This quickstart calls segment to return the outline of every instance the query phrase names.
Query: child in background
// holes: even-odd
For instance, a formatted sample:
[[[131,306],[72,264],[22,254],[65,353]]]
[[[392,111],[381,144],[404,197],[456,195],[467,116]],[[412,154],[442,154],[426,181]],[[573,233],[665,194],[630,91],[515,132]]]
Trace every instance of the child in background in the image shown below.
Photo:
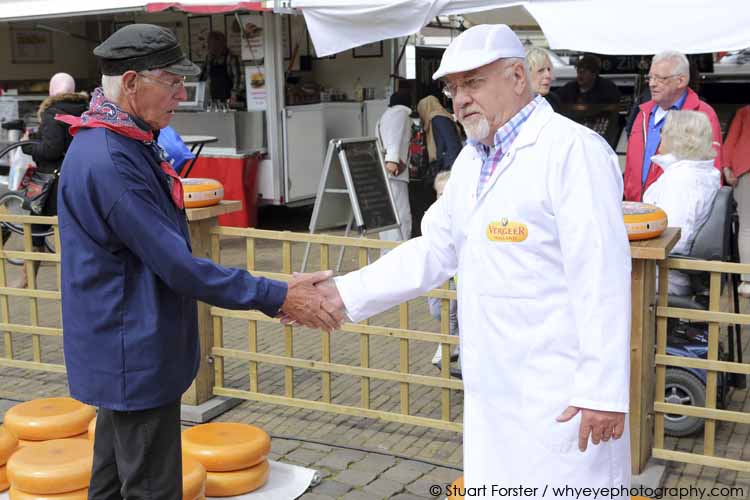
[[[457,300],[450,300],[449,309],[449,315],[450,335],[458,335],[459,331],[457,312]],[[450,171],[442,171],[437,174],[434,181],[434,188],[439,199],[442,195],[450,176]],[[428,305],[431,316],[438,320],[441,320],[441,307],[442,299],[432,297],[428,297]],[[435,355],[433,356],[432,363],[441,369],[442,346],[438,345]],[[459,356],[459,346],[456,344],[451,355],[451,361],[456,361]],[[456,290],[455,278],[449,279],[449,289]]]

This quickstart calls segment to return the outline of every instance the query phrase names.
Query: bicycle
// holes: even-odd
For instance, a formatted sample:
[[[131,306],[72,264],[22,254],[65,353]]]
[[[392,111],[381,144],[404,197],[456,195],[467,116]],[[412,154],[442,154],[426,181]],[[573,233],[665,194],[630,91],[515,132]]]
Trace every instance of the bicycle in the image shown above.
[[[23,190],[10,190],[0,196],[0,211],[15,215],[33,215],[30,211],[24,208],[24,201],[25,199]],[[8,245],[12,247],[23,248],[23,224],[14,223],[7,221],[0,221],[0,229],[2,233],[3,246]],[[32,237],[40,237],[44,238],[44,243],[45,251],[55,253],[53,234],[54,236],[54,230],[50,227],[44,230],[32,230]],[[15,149],[28,144],[36,143],[37,141],[28,140],[14,143],[0,150],[0,158],[1,158]],[[15,265],[22,265],[23,259],[15,259],[7,258],[8,262]],[[0,184],[9,185],[7,180],[0,180]],[[20,236],[17,238],[12,238],[16,235]]]

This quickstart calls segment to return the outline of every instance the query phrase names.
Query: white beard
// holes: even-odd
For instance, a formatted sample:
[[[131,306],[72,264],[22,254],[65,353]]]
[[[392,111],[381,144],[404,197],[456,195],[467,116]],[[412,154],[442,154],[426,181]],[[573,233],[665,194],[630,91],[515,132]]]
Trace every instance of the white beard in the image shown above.
[[[481,141],[488,137],[490,133],[490,124],[486,117],[482,115],[479,119],[473,119],[466,122],[462,121],[467,137],[468,138],[475,141]]]

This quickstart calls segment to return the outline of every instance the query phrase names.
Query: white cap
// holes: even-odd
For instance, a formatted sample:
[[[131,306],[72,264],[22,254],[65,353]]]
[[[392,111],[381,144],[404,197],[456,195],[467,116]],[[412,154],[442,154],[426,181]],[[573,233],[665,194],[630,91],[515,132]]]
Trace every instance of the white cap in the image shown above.
[[[472,70],[488,64],[502,58],[525,58],[525,50],[519,39],[507,25],[501,24],[484,24],[475,26],[461,33],[448,47],[443,55],[439,68],[432,76],[433,80],[441,78],[445,75]]]

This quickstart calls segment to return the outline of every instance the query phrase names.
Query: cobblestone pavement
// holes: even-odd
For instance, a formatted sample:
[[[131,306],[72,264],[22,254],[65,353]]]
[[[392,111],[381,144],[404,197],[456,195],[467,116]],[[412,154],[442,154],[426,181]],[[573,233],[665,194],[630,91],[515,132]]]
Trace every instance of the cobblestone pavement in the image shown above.
[[[266,429],[273,437],[272,458],[313,468],[321,472],[322,481],[302,497],[307,500],[410,499],[431,498],[429,486],[435,484],[445,486],[461,474],[462,452],[460,434],[414,426],[246,401],[220,416],[217,420],[253,423]],[[736,472],[669,462],[664,487],[689,488],[740,487],[741,495],[716,495],[712,498],[750,499],[750,472]],[[0,368],[0,398],[15,401],[68,394],[65,376],[19,369]],[[750,447],[747,424],[719,423],[717,427],[716,455],[750,461]],[[399,361],[398,340],[372,337],[370,347],[371,367],[390,370],[397,369]],[[435,388],[415,387],[410,392],[411,413],[434,418],[440,418],[440,392]],[[359,357],[359,336],[335,332],[332,337],[332,354],[335,362],[357,365]],[[332,395],[337,403],[358,406],[360,394],[359,378],[335,374],[332,378]],[[372,407],[389,411],[399,411],[398,382],[371,382]],[[410,369],[413,373],[435,375],[437,370],[429,363],[435,348],[433,344],[414,342],[410,350]],[[316,400],[320,393],[320,375],[312,371],[294,369],[295,396]],[[295,329],[294,356],[319,360],[320,338],[317,332]],[[258,329],[258,350],[272,354],[283,354],[283,338],[277,325],[261,324]],[[260,391],[270,394],[284,394],[283,368],[260,366],[259,373]],[[424,298],[410,302],[410,327],[427,331],[439,331],[438,322],[429,317]],[[247,348],[247,322],[227,319],[224,323],[225,347]],[[259,270],[279,270],[281,252],[278,244],[258,242],[256,249]],[[225,386],[241,389],[248,388],[249,372],[247,362],[227,361]],[[244,267],[244,242],[235,239],[222,241],[222,264]],[[39,325],[57,327],[60,323],[59,304],[48,300],[38,300]],[[49,363],[62,363],[61,338],[41,336],[42,360]],[[12,322],[27,323],[34,313],[29,299],[13,297],[9,299]],[[666,438],[666,448],[684,451],[702,452],[702,436],[678,439]],[[30,335],[12,334],[12,349],[18,359],[32,359]],[[729,410],[750,413],[747,390],[733,392],[729,399]],[[44,264],[41,269],[38,288],[56,290],[55,266]],[[452,391],[451,419],[461,421],[462,401],[461,391]],[[398,325],[398,310],[391,310],[375,318],[373,324]],[[19,267],[7,266],[10,283],[18,277]],[[301,259],[302,248],[296,245],[293,253],[296,269]],[[0,334],[0,353],[8,347],[6,336]],[[346,255],[344,269],[352,266],[356,256]],[[314,251],[310,262],[319,262]],[[680,498],[700,498],[689,495]]]

